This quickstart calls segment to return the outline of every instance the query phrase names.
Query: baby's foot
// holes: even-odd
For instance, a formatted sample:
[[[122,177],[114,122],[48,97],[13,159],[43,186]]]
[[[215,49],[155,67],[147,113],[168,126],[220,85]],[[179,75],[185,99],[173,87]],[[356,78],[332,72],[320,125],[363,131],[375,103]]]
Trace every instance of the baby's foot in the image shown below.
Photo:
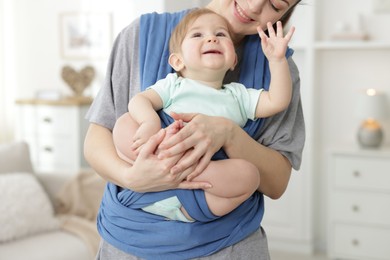
[[[167,127],[166,128],[166,134],[164,138],[164,140],[167,139],[178,132],[179,132],[179,130],[183,127],[183,123],[180,119],[180,121],[175,121],[170,125]]]

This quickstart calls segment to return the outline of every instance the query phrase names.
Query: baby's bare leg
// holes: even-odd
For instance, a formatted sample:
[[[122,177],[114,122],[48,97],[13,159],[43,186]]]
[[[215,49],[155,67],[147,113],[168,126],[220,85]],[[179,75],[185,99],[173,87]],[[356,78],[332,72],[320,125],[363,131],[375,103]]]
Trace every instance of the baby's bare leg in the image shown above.
[[[252,195],[257,189],[260,182],[260,178],[258,170],[253,164],[245,160],[239,159],[228,159],[226,160],[214,161],[210,162],[209,166],[198,176],[193,180],[198,181],[205,181],[211,183],[213,187],[209,189],[205,190],[205,194],[206,200],[211,211],[214,215],[221,216],[226,215],[237,207]]]
[[[137,157],[135,150],[131,149],[133,142],[133,137],[136,131],[140,125],[131,117],[129,113],[125,113],[120,117],[117,120],[113,129],[113,141],[117,151],[119,157],[124,160],[132,164]]]

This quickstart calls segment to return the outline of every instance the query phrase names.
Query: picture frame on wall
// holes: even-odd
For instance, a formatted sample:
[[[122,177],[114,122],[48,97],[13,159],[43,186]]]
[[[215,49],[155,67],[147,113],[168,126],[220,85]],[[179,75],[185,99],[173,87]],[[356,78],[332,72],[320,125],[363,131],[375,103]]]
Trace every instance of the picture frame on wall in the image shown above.
[[[60,14],[61,53],[61,56],[66,59],[103,59],[108,57],[112,46],[112,15],[109,13],[92,13],[71,12]]]

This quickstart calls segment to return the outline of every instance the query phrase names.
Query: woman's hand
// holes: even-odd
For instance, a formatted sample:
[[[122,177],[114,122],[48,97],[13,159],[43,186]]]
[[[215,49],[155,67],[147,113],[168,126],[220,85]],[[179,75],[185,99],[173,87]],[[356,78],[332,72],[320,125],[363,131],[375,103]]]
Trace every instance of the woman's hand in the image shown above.
[[[178,171],[174,172],[170,170],[181,158],[183,154],[178,154],[167,158],[159,159],[155,153],[159,145],[165,136],[166,130],[162,129],[157,134],[153,136],[143,145],[141,150],[131,169],[131,173],[127,176],[128,178],[129,188],[138,192],[151,192],[167,190],[176,188],[185,189],[206,189],[211,187],[210,183],[200,182],[192,182],[185,180],[188,173]]]
[[[158,159],[154,152],[163,139],[165,134],[165,129],[153,136],[144,144],[140,150],[140,156],[134,159],[134,164],[132,165],[119,158],[114,144],[111,130],[99,125],[92,123],[89,127],[84,144],[84,151],[85,157],[93,169],[103,178],[121,187],[131,189],[138,192],[151,192],[177,188],[186,189],[206,189],[212,186],[208,183],[200,182],[190,182],[185,180],[186,176],[184,173],[171,174],[170,169],[176,162],[179,158],[168,158],[165,160]]]
[[[180,114],[172,113],[171,116],[176,120],[181,120],[187,124],[179,131],[179,132],[162,142],[159,147],[161,151],[158,158],[163,159],[172,157],[185,152],[184,156],[181,158],[171,170],[171,173],[183,172],[192,166],[196,165],[195,169],[187,178],[189,181],[200,174],[207,166],[215,152],[216,152],[227,143],[232,127],[234,123],[227,119],[220,117],[212,117],[201,114],[187,113]]]

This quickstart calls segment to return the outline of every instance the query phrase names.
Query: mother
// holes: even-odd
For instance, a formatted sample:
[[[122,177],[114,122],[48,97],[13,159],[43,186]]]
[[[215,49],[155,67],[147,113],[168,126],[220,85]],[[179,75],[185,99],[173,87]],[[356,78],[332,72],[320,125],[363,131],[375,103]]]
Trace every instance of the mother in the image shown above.
[[[200,257],[204,259],[269,259],[266,235],[260,225],[264,210],[263,194],[276,200],[285,192],[290,176],[292,167],[299,169],[300,165],[305,133],[300,97],[300,86],[298,71],[291,57],[288,58],[293,84],[293,95],[291,103],[287,110],[265,120],[262,126],[255,134],[255,139],[238,126],[226,119],[198,114],[184,114],[174,116],[188,123],[179,133],[167,140],[159,148],[164,149],[163,156],[158,157],[153,153],[164,137],[164,131],[159,132],[146,143],[132,166],[118,158],[112,139],[112,129],[117,118],[126,112],[129,98],[151,83],[166,75],[167,61],[167,42],[172,29],[187,11],[173,14],[148,15],[136,20],[122,31],[116,40],[111,55],[105,83],[95,100],[87,116],[91,123],[85,141],[85,157],[93,168],[104,178],[109,181],[102,202],[98,219],[98,229],[103,238],[97,259],[186,259]],[[233,212],[221,218],[207,222],[182,223],[174,221],[166,221],[139,210],[134,210],[125,195],[126,189],[141,192],[162,192],[173,189],[207,189],[209,184],[188,181],[184,170],[196,164],[195,175],[200,173],[206,166],[215,152],[222,148],[230,158],[241,158],[249,161],[258,167],[261,181],[257,192]],[[212,0],[206,7],[226,17],[232,27],[238,47],[239,63],[235,70],[226,75],[225,81],[244,81],[246,86],[254,86],[268,83],[269,77],[267,70],[268,64],[258,45],[258,36],[246,36],[256,34],[256,27],[260,25],[265,29],[268,21],[274,23],[279,20],[285,24],[299,0]],[[187,151],[178,163],[170,156]]]

